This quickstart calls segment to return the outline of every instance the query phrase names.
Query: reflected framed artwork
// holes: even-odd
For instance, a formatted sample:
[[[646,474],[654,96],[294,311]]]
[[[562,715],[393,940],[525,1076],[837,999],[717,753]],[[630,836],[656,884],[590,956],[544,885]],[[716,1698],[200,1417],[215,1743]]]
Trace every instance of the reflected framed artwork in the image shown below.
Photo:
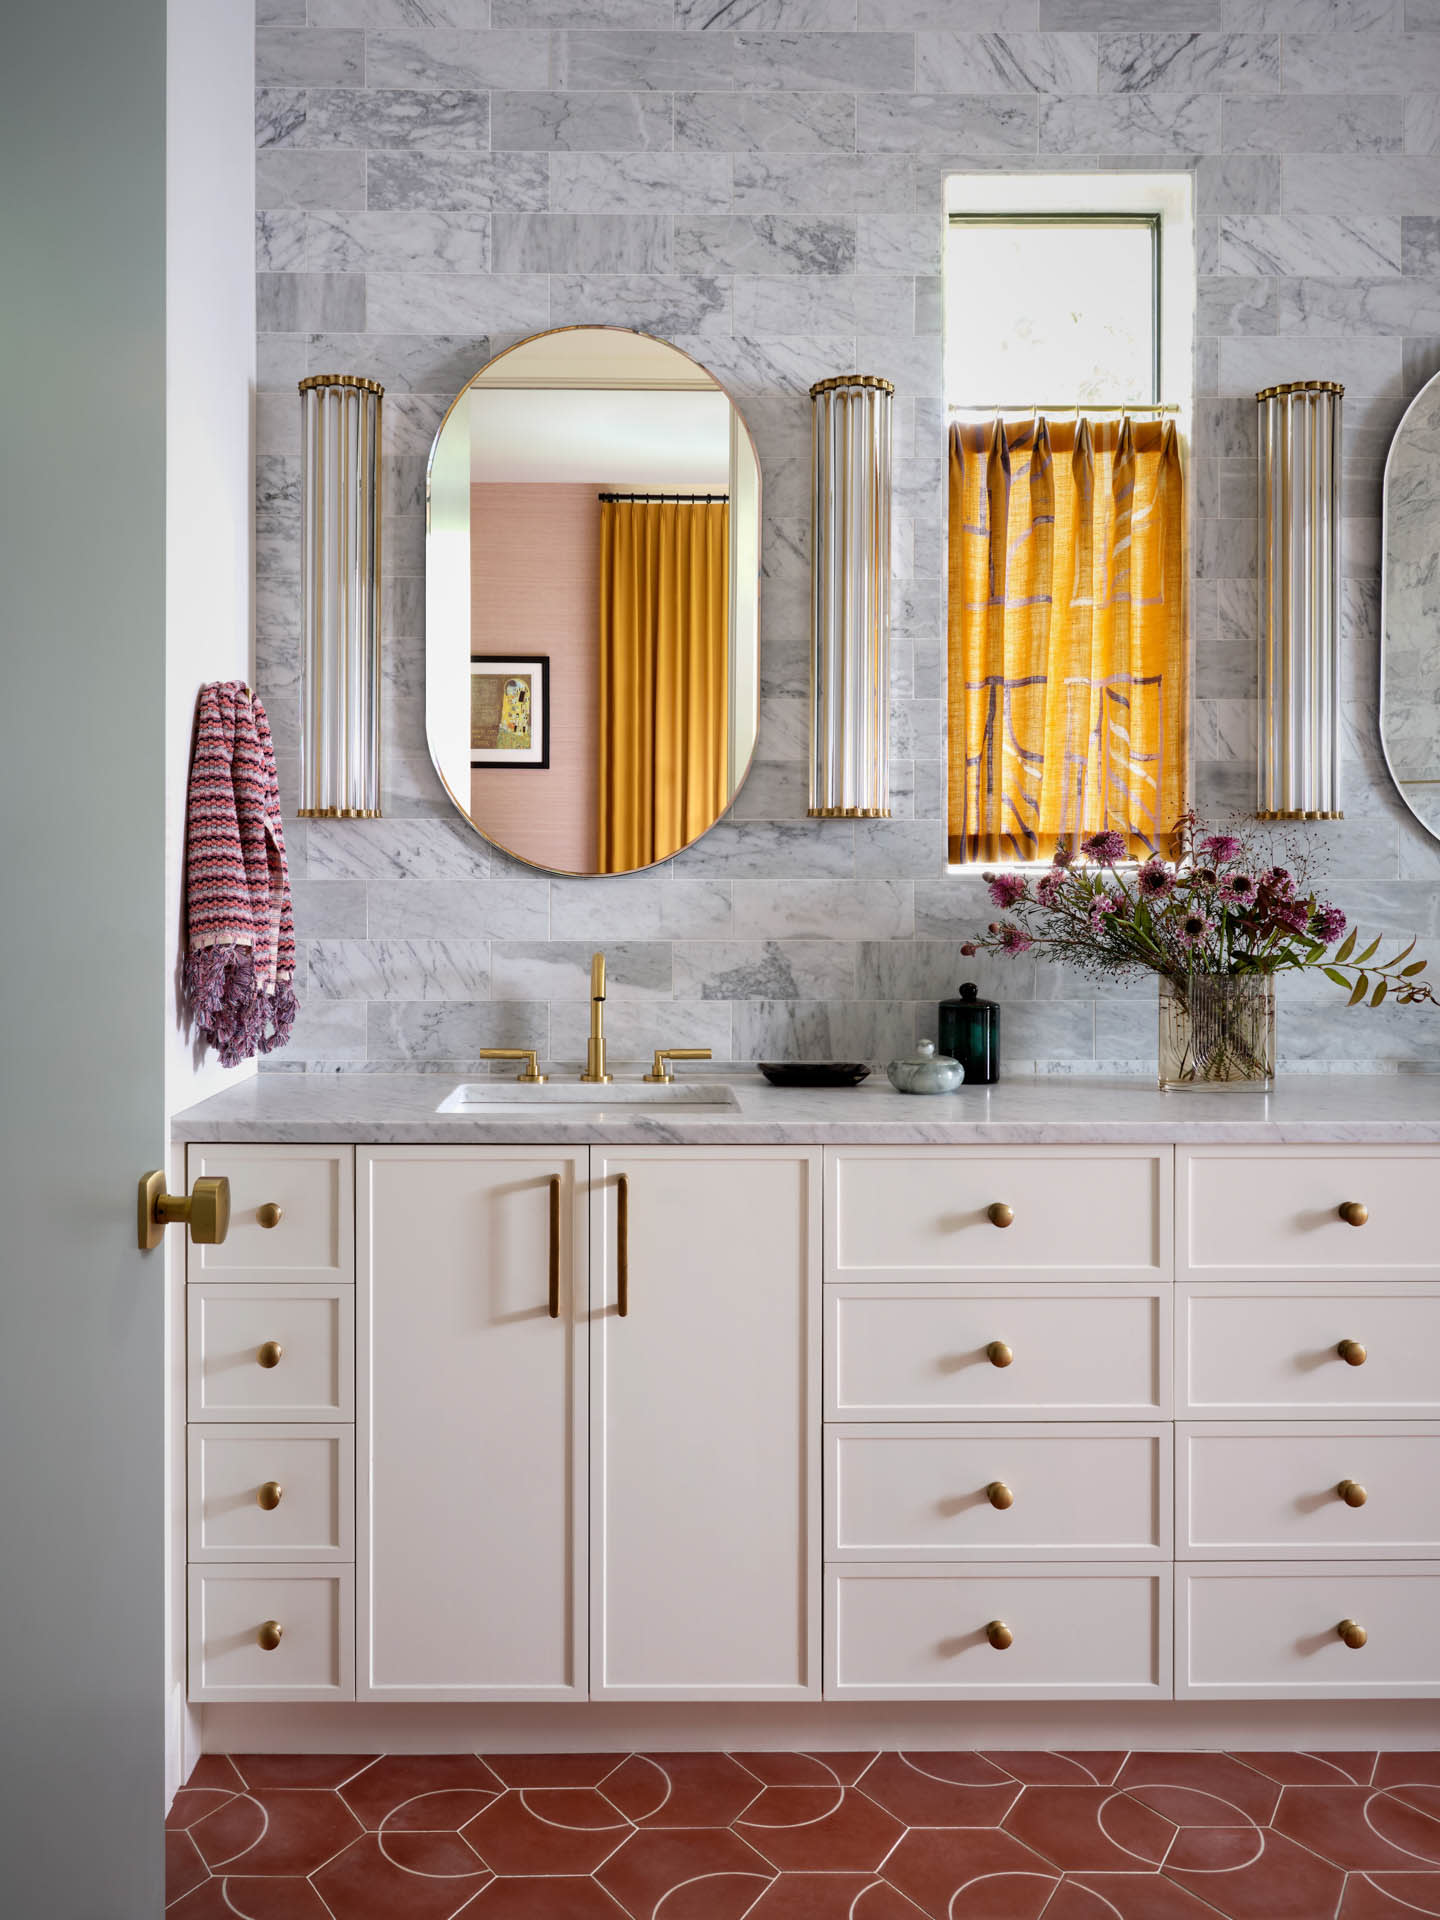
[[[474,767],[548,768],[550,763],[550,699],[548,655],[504,656],[470,655],[470,765]]]

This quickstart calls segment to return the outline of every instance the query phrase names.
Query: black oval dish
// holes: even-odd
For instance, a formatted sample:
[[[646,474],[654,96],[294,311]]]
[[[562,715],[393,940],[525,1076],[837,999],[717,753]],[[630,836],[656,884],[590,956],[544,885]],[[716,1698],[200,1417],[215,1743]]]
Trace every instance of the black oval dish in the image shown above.
[[[846,1087],[858,1085],[869,1076],[871,1069],[862,1062],[795,1062],[769,1063],[761,1062],[758,1069],[771,1084],[780,1087]]]

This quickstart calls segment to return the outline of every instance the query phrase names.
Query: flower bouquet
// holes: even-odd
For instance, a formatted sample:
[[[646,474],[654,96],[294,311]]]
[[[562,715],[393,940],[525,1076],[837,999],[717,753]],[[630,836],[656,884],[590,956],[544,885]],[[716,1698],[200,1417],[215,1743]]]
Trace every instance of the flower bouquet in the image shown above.
[[[1419,980],[1427,961],[1410,959],[1415,941],[1387,960],[1377,960],[1380,937],[1357,951],[1359,938],[1337,906],[1320,900],[1306,879],[1303,859],[1290,855],[1290,865],[1273,864],[1273,851],[1236,832],[1209,830],[1191,813],[1176,823],[1174,861],[1155,856],[1122,872],[1128,843],[1117,831],[1101,831],[1082,841],[1077,852],[1062,842],[1049,869],[1033,881],[1027,874],[985,874],[991,900],[1009,915],[960,948],[965,955],[986,951],[1015,955],[1034,950],[1039,957],[1067,963],[1092,977],[1113,977],[1144,970],[1160,976],[1160,1087],[1268,1086],[1274,1071],[1274,976],[1281,971],[1317,968],[1349,994],[1349,1004],[1379,1006],[1391,994],[1401,1004],[1436,1000],[1429,985]]]

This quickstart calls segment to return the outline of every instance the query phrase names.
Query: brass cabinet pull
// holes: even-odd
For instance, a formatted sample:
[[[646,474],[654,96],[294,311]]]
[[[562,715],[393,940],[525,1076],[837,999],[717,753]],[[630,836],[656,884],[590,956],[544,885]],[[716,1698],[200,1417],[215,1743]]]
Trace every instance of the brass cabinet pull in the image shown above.
[[[1014,1504],[1014,1495],[1012,1490],[1005,1482],[996,1480],[988,1484],[985,1490],[989,1505],[998,1510],[1006,1510]]]
[[[621,1318],[629,1315],[629,1176],[623,1173],[618,1176],[617,1209],[617,1312]]]
[[[1366,1348],[1362,1343],[1346,1337],[1339,1342],[1335,1352],[1350,1366],[1362,1366],[1368,1357]]]
[[[263,1368],[269,1369],[278,1365],[284,1353],[283,1345],[276,1341],[271,1340],[262,1344],[257,1351],[257,1363]]]
[[[1368,1206],[1357,1201],[1347,1201],[1340,1204],[1337,1210],[1339,1218],[1351,1227],[1363,1227],[1368,1221]]]
[[[1013,1349],[1003,1341],[991,1341],[985,1350],[989,1363],[998,1368],[1005,1368],[1013,1363]]]
[[[257,1643],[262,1650],[272,1652],[279,1647],[283,1634],[283,1625],[274,1619],[263,1622],[257,1633]]]
[[[1358,1650],[1366,1645],[1368,1638],[1367,1629],[1352,1619],[1346,1619],[1339,1622],[1336,1631],[1338,1636],[1348,1648]]]
[[[166,1191],[164,1170],[159,1168],[140,1178],[138,1189],[137,1238],[140,1251],[152,1250],[160,1244],[166,1226],[180,1222],[188,1226],[191,1240],[198,1245],[220,1245],[227,1239],[232,1204],[228,1177],[222,1176],[202,1176],[195,1179],[189,1195],[173,1195]]]
[[[1006,1203],[994,1202],[987,1207],[986,1211],[988,1220],[997,1228],[1007,1228],[1013,1223],[1015,1216],[1013,1207]]]
[[[256,1209],[256,1221],[262,1229],[270,1230],[278,1226],[284,1217],[283,1208],[276,1202],[266,1202]]]
[[[553,1175],[549,1183],[548,1315],[553,1319],[558,1318],[560,1311],[560,1242],[562,1181],[560,1175]]]
[[[1366,1488],[1360,1483],[1352,1479],[1342,1479],[1336,1490],[1339,1496],[1348,1507],[1359,1508],[1366,1504],[1368,1496]]]
[[[1014,1634],[1003,1620],[992,1620],[986,1624],[984,1631],[990,1646],[997,1650],[1006,1650],[1013,1644]]]
[[[262,1510],[273,1511],[280,1505],[283,1495],[283,1488],[281,1483],[272,1480],[262,1484],[257,1492],[257,1501]]]

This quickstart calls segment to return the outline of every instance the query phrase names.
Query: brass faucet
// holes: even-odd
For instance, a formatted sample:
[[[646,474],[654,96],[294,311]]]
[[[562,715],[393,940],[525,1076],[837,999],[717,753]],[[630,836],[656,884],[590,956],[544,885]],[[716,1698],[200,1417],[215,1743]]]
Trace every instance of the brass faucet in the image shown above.
[[[604,1006],[606,995],[606,975],[604,954],[597,951],[592,957],[590,1002],[591,1006],[590,1030],[585,1071],[581,1075],[582,1082],[609,1084],[613,1079],[606,1069],[606,1045],[604,1031]]]

